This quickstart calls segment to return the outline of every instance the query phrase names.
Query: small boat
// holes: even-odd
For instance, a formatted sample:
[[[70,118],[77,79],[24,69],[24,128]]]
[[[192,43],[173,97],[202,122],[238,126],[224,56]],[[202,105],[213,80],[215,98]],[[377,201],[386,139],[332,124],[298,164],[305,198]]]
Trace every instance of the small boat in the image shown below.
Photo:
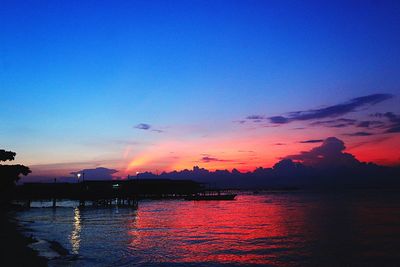
[[[185,200],[234,200],[236,196],[236,194],[194,194],[196,195],[192,195],[185,197]]]

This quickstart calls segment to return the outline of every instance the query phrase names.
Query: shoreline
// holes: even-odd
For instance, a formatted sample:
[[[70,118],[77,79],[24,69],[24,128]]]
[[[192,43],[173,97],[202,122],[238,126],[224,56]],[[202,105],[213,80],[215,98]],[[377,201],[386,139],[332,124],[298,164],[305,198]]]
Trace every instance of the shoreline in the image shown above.
[[[4,206],[0,207],[0,237],[2,241],[0,247],[0,266],[48,266],[48,259],[40,256],[38,252],[31,248],[30,245],[39,241],[31,237],[28,237],[23,234],[23,226],[19,224],[14,215],[15,212],[20,208],[12,205],[10,206]]]

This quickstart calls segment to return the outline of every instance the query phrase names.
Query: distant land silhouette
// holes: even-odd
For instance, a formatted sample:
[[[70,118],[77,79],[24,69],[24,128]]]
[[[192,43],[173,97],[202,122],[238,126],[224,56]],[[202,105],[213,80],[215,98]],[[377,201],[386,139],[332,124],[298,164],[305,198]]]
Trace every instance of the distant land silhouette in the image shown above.
[[[130,179],[190,179],[198,182],[207,183],[211,186],[230,188],[243,188],[241,189],[260,188],[296,187],[303,188],[339,188],[348,187],[352,188],[377,187],[387,187],[400,186],[400,166],[381,166],[374,163],[367,163],[359,161],[354,155],[344,152],[346,147],[343,141],[335,137],[330,137],[323,140],[319,140],[320,145],[306,151],[284,157],[271,168],[265,168],[261,167],[249,172],[239,172],[236,168],[231,171],[225,170],[210,171],[204,168],[194,166],[192,170],[185,169],[180,171],[164,172],[158,175],[151,172],[146,172],[140,173],[135,176],[130,176]],[[112,175],[118,172],[118,170],[100,167],[93,169],[84,169],[70,174],[75,175],[80,172],[85,172],[85,180],[98,180],[123,179]],[[61,177],[57,180],[67,182],[75,182],[77,177]],[[23,182],[34,181],[28,177]]]

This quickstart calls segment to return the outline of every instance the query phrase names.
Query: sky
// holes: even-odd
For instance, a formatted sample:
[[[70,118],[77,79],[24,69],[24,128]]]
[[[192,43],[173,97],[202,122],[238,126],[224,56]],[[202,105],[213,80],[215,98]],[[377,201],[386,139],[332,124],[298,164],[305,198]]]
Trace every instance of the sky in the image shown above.
[[[1,148],[17,152],[17,162],[31,167],[33,176],[61,176],[87,168],[105,167],[118,170],[117,175],[122,177],[144,171],[161,172],[200,166],[211,170],[222,169],[249,171],[261,166],[270,167],[282,158],[309,150],[328,137],[336,137],[345,142],[347,151],[363,161],[386,165],[400,165],[400,1],[123,1],[2,1],[0,11],[0,132]]]

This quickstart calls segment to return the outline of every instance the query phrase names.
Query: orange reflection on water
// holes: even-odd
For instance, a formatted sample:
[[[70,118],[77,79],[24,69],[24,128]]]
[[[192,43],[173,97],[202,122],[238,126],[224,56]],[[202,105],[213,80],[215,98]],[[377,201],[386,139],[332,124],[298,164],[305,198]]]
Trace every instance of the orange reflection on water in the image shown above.
[[[130,233],[132,237],[131,248],[135,250],[153,251],[152,260],[159,262],[194,262],[199,263],[204,262],[262,264],[275,264],[277,255],[283,255],[293,248],[303,226],[296,223],[294,227],[287,219],[300,223],[304,222],[301,212],[296,209],[282,208],[279,203],[268,203],[268,196],[264,202],[254,202],[254,196],[239,196],[242,201],[209,201],[205,202],[183,201],[172,201],[166,205],[162,201],[157,205],[143,205],[139,208],[135,225],[131,228]]]

